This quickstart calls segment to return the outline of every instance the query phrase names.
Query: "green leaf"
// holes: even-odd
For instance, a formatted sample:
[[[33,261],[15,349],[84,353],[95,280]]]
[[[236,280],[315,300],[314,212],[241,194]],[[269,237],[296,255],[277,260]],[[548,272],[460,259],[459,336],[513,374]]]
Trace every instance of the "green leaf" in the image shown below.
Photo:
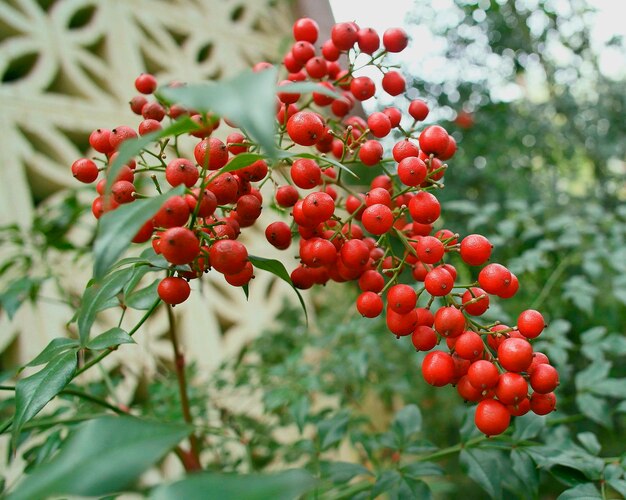
[[[583,445],[586,450],[593,455],[598,455],[601,450],[601,445],[598,440],[595,434],[591,432],[583,432],[576,435],[579,442]]]
[[[306,320],[308,325],[308,313],[303,299],[298,289],[293,284],[289,274],[283,264],[278,260],[249,255],[249,259],[254,267],[267,271],[273,274],[289,284],[296,293],[305,315]]]
[[[41,283],[41,279],[33,279],[29,277],[24,277],[12,282],[0,295],[0,306],[7,314],[9,319],[13,319],[14,315],[25,300],[29,298]]]
[[[578,390],[585,389],[593,389],[597,383],[605,379],[609,374],[612,364],[609,362],[595,362],[590,364],[587,368],[577,373],[575,379],[576,387]]]
[[[228,163],[221,168],[219,172],[222,173],[234,171],[248,166],[254,163],[259,160],[266,158],[266,156],[261,154],[255,153],[240,153],[232,158]]]
[[[53,358],[42,370],[17,382],[15,396],[15,414],[13,424],[12,440],[15,444],[23,425],[36,415],[39,411],[69,383],[73,376],[76,366],[76,351],[70,351]]]
[[[384,493],[388,493],[398,488],[402,479],[401,475],[397,471],[393,470],[386,470],[378,477],[374,486],[371,492],[370,498],[377,498],[380,494]]]
[[[153,132],[137,138],[124,141],[119,148],[118,154],[113,163],[107,170],[107,182],[105,188],[105,193],[110,193],[111,187],[114,182],[121,167],[136,156],[145,148],[152,143],[166,137],[178,135],[198,129],[199,125],[188,117],[184,116],[177,120],[170,126],[158,131]]]
[[[54,339],[31,361],[22,368],[27,367],[36,366],[47,363],[61,354],[69,350],[78,348],[79,344],[77,340],[61,337]]]
[[[247,132],[255,141],[259,143],[265,152],[273,158],[277,154],[274,142],[275,126],[275,108],[277,71],[275,67],[258,72],[248,70],[241,73],[232,79],[219,82],[208,82],[177,87],[169,87],[161,89],[159,93],[162,98],[170,102],[175,102],[187,108],[192,108],[201,112],[212,112],[229,119]]]
[[[92,420],[80,426],[76,433],[71,436],[56,456],[49,462],[41,466],[23,480],[9,497],[10,500],[41,498],[65,495],[88,496],[100,496],[118,492],[131,485],[135,479],[191,432],[189,427],[176,424],[168,424],[143,420],[131,417],[114,417],[110,416]]]
[[[86,289],[83,295],[77,317],[77,323],[80,342],[80,346],[85,346],[88,342],[90,331],[96,318],[97,313],[107,307],[112,305],[108,302],[119,293],[132,274],[133,268],[126,268],[115,271],[107,276],[100,282],[92,282]]]
[[[397,492],[391,491],[390,498],[399,500],[410,499],[428,500],[432,498],[432,494],[429,487],[425,482],[415,478],[406,476],[403,476]]]
[[[309,411],[309,398],[307,395],[303,395],[292,404],[290,408],[290,412],[301,434],[306,422]]]
[[[401,446],[410,436],[417,433],[421,430],[422,422],[422,416],[419,409],[416,405],[412,404],[406,406],[396,413],[392,422],[391,427],[394,432],[399,438]]]
[[[614,479],[612,479],[608,481],[609,486],[619,493],[620,494],[625,498],[626,498],[626,480]]]
[[[610,378],[612,379],[607,379],[601,380],[594,385],[591,389],[592,392],[598,395],[621,399],[626,399],[626,378],[616,379]]]
[[[610,409],[606,401],[603,399],[598,398],[587,393],[581,393],[576,396],[576,403],[580,411],[586,416],[592,420],[605,427],[610,428],[612,424],[610,416]]]
[[[557,500],[588,500],[597,499],[602,497],[597,489],[593,483],[586,483],[574,487],[567,490],[560,494],[557,498]]]
[[[322,461],[320,464],[321,477],[335,483],[346,484],[356,476],[367,475],[371,476],[372,474],[369,470],[360,464],[351,462],[333,461]]]
[[[318,435],[320,442],[321,449],[325,450],[338,443],[344,438],[347,432],[349,420],[349,416],[346,412],[342,412],[328,419],[321,421],[318,425]]]
[[[132,337],[124,330],[118,327],[113,327],[91,340],[86,347],[92,350],[102,350],[123,344],[135,343]]]
[[[102,278],[109,269],[126,250],[137,233],[144,223],[156,214],[165,201],[171,197],[183,194],[185,189],[183,184],[165,193],[152,198],[138,199],[131,203],[125,204],[112,211],[106,213],[100,218],[94,245],[94,276],[97,280]]]
[[[469,477],[480,485],[488,494],[492,498],[502,498],[501,478],[499,472],[498,454],[492,452],[476,449],[462,449],[460,455],[460,462],[467,471]]]
[[[532,459],[529,455],[522,450],[514,449],[511,452],[512,469],[524,487],[528,498],[532,498],[536,497],[539,485],[539,472]]]
[[[581,339],[584,344],[594,344],[598,342],[605,336],[607,332],[607,328],[603,326],[597,326],[585,331],[581,335]]]
[[[341,97],[341,94],[315,82],[294,82],[286,84],[277,87],[277,91],[283,93],[296,93],[300,94],[307,93],[313,93],[313,92],[325,95],[336,99]]]
[[[147,310],[151,308],[156,300],[159,299],[157,289],[159,284],[162,279],[161,278],[157,278],[149,285],[128,295],[124,301],[125,305],[133,309],[140,310]]]
[[[545,426],[545,418],[530,413],[523,416],[517,417],[515,420],[515,428],[512,437],[515,441],[523,441],[534,438],[542,431]]]
[[[264,500],[268,499],[277,500],[292,500],[300,497],[314,488],[318,481],[307,472],[300,469],[293,469],[281,473],[264,475],[260,474],[241,475],[237,474],[197,473],[177,482],[157,487],[150,495],[150,500],[204,500],[208,498],[223,500]]]

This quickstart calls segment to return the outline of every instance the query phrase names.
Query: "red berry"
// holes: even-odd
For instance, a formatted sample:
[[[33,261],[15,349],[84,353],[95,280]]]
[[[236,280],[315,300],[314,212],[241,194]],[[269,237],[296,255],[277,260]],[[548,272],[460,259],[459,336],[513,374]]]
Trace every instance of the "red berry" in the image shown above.
[[[190,287],[188,283],[185,279],[178,277],[167,277],[160,281],[157,290],[159,297],[166,303],[172,305],[176,305],[186,301],[190,294]]]
[[[475,415],[475,423],[478,429],[487,436],[492,436],[501,434],[507,429],[510,422],[510,413],[504,405],[498,401],[491,399],[486,399],[478,403]]]
[[[183,184],[187,187],[191,187],[195,184],[199,177],[199,173],[197,168],[190,160],[183,158],[178,158],[169,162],[166,168],[165,173],[166,179],[170,185],[174,187]]]
[[[363,28],[357,31],[358,40],[357,40],[359,48],[362,52],[368,54],[372,54],[379,49],[380,45],[380,39],[378,33],[372,28]]]
[[[383,90],[392,96],[396,96],[403,93],[406,88],[406,82],[403,76],[399,72],[395,71],[388,71],[384,76],[382,80],[382,84]]]
[[[121,204],[129,203],[134,201],[135,199],[133,195],[136,190],[134,185],[132,182],[124,180],[113,182],[111,189],[111,193],[116,203]]]
[[[429,107],[423,100],[417,99],[412,101],[409,105],[408,112],[415,120],[419,121],[423,121],[428,116],[429,112]]]
[[[395,143],[392,149],[392,156],[396,162],[401,162],[404,158],[411,157],[417,157],[419,154],[419,149],[417,145],[407,139]]]
[[[304,158],[300,158],[295,160],[290,169],[290,174],[293,181],[298,187],[305,189],[310,189],[318,185],[321,180],[321,170],[317,163],[312,159]]]
[[[496,295],[500,295],[500,292],[506,289],[509,285],[511,281],[511,272],[505,267],[496,263],[491,263],[484,267],[480,272],[478,276],[478,281],[481,287],[488,293]]]
[[[376,88],[374,83],[369,77],[365,76],[361,76],[353,79],[350,84],[350,90],[356,99],[360,101],[364,101],[372,97],[375,93]]]
[[[553,392],[545,394],[534,392],[530,399],[530,407],[533,412],[538,415],[546,415],[550,413],[555,410],[556,404],[556,398]]]
[[[79,181],[85,183],[90,183],[96,180],[98,176],[99,172],[97,165],[91,160],[86,158],[82,158],[77,160],[72,164],[71,168],[73,176]]]
[[[535,310],[530,309],[524,311],[518,316],[517,325],[519,332],[527,338],[535,338],[541,334],[545,326],[544,318],[541,313]]]
[[[489,259],[492,250],[492,246],[488,239],[481,235],[477,234],[467,235],[461,242],[460,247],[460,255],[464,262],[474,266],[481,265]]]
[[[414,221],[424,224],[430,224],[438,219],[441,211],[441,207],[439,202],[435,196],[426,191],[419,191],[416,195],[411,198],[408,206],[410,214]]]
[[[136,78],[135,83],[135,87],[137,91],[143,94],[152,94],[156,90],[157,86],[157,81],[155,77],[151,74],[143,73]]]
[[[326,60],[332,62],[337,61],[340,55],[340,51],[334,44],[331,40],[327,40],[322,46],[322,54]]]
[[[411,334],[417,326],[417,315],[414,309],[405,314],[401,314],[397,313],[388,307],[386,313],[386,323],[389,330],[395,335],[399,337],[402,336],[406,336]]]
[[[411,156],[403,159],[399,162],[397,170],[398,176],[401,182],[407,186],[419,186],[426,179],[427,173],[427,168],[425,163],[417,157]]]
[[[528,385],[524,377],[517,373],[507,372],[501,374],[497,385],[495,389],[495,393],[498,399],[505,405],[513,405],[518,403],[527,397],[528,389]]]
[[[477,360],[470,365],[467,375],[471,384],[477,389],[482,391],[483,390],[495,387],[499,380],[499,373],[497,367],[492,362],[484,360]]]
[[[437,238],[433,236],[423,236],[418,241],[415,247],[418,259],[425,264],[433,264],[441,260],[444,254],[445,250],[443,243]]]
[[[418,325],[413,332],[411,339],[414,346],[418,351],[428,351],[432,349],[436,346],[438,342],[438,338],[436,333],[433,328],[425,325]]]
[[[396,53],[400,52],[406,48],[408,44],[408,36],[404,30],[400,28],[390,28],[385,31],[383,35],[383,44],[385,48],[388,52]]]
[[[536,365],[530,375],[530,385],[536,393],[546,394],[555,390],[559,384],[559,375],[557,370],[551,365],[546,363]]]
[[[287,120],[287,132],[292,141],[299,145],[308,146],[314,145],[320,138],[324,130],[324,123],[321,117],[316,113],[309,111],[301,111],[296,113]]]
[[[242,270],[236,273],[224,275],[225,280],[232,286],[243,286],[249,283],[253,277],[254,269],[251,263],[248,260]]]
[[[368,117],[367,122],[368,127],[373,135],[378,138],[381,138],[387,136],[391,130],[391,122],[388,116],[381,112],[374,112]]]
[[[448,354],[441,351],[434,351],[428,354],[427,354],[422,363],[422,375],[427,383],[434,386],[441,387],[446,385],[452,382],[455,370],[454,359]]]
[[[367,291],[362,293],[361,293],[357,299],[357,308],[360,314],[368,318],[373,318],[379,316],[383,309],[383,302],[381,298],[378,294],[371,291]]]
[[[456,337],[462,334],[464,330],[466,321],[463,312],[452,306],[446,306],[438,309],[434,316],[434,328],[439,334],[445,337]]]
[[[417,300],[417,295],[415,291],[411,286],[404,284],[397,284],[388,289],[387,300],[388,307],[399,314],[406,314],[415,308]]]
[[[107,154],[114,150],[111,145],[110,140],[111,131],[107,129],[96,129],[90,134],[89,138],[89,142],[92,147],[97,151],[101,153]]]
[[[162,254],[170,263],[177,265],[187,264],[193,261],[198,255],[200,251],[200,244],[198,239],[192,231],[186,228],[180,227],[172,227],[163,232],[160,237],[160,243],[159,247]]]
[[[463,359],[474,360],[482,354],[484,349],[484,345],[481,336],[472,331],[466,331],[456,338],[454,346],[456,354]]]
[[[169,198],[160,208],[153,218],[153,223],[155,227],[169,228],[178,227],[185,225],[190,215],[190,209],[186,199],[180,196],[174,196],[176,197]]]
[[[512,372],[522,372],[527,370],[531,363],[533,358],[533,350],[531,345],[527,340],[511,337],[503,341],[498,348],[498,359],[503,368]]]
[[[486,312],[490,304],[490,300],[488,295],[483,289],[476,287],[472,287],[465,291],[462,297],[462,301],[465,311],[472,316],[479,316]]]
[[[431,154],[438,155],[444,153],[448,145],[449,139],[447,131],[442,126],[434,125],[425,128],[419,136],[419,142],[420,148],[424,153],[429,155]]]
[[[448,294],[451,292],[454,285],[454,280],[452,276],[448,271],[441,267],[436,267],[427,273],[424,279],[424,285],[427,292],[434,296],[443,296]]]
[[[383,147],[379,141],[373,140],[369,140],[364,142],[361,146],[359,150],[359,157],[363,164],[368,166],[372,166],[378,164],[383,157]]]
[[[295,40],[300,41],[306,41],[312,43],[312,44],[316,42],[318,37],[319,32],[319,28],[317,22],[310,18],[301,18],[294,22],[293,27],[293,35]]]
[[[248,253],[246,248],[241,242],[233,240],[226,239],[215,241],[209,249],[209,258],[212,267],[222,274],[235,274],[243,270],[248,260]]]
[[[334,45],[341,51],[346,51],[353,47],[353,45],[358,41],[358,30],[353,23],[343,22],[345,23],[338,23],[333,26],[331,30],[331,39]]]
[[[299,194],[297,190],[293,186],[289,185],[285,185],[279,187],[276,192],[276,202],[279,206],[284,207],[292,207],[297,202],[299,198]]]
[[[393,215],[390,208],[382,204],[376,204],[366,208],[363,212],[361,219],[364,228],[373,235],[381,235],[389,231],[393,224]]]
[[[315,56],[315,48],[312,43],[305,41],[297,41],[292,47],[291,51],[294,58],[298,63],[303,65],[310,59]]]
[[[289,227],[285,222],[277,221],[269,224],[265,230],[265,235],[268,242],[278,249],[283,250],[287,249],[291,243],[291,231]]]

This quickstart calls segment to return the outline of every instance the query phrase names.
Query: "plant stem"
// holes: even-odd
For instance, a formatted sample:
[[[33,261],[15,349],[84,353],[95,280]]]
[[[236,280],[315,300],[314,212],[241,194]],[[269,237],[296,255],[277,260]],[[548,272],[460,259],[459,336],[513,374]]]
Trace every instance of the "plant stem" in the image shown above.
[[[169,336],[173,349],[175,370],[178,382],[183,417],[186,423],[193,425],[193,420],[191,414],[187,390],[187,384],[185,370],[185,361],[184,356],[180,349],[177,333],[176,321],[171,307],[167,307],[167,312],[169,324]],[[192,466],[191,470],[201,470],[199,455],[199,445],[196,434],[192,432],[189,437],[191,448],[191,458],[195,459],[193,464],[184,464]]]
[[[127,412],[117,406],[110,403],[105,400],[79,390],[71,388],[66,388],[59,394],[64,395],[69,395],[77,397],[109,409],[118,414],[123,415],[127,414]]]
[[[487,436],[479,436],[464,443],[462,442],[457,444],[437,451],[430,454],[421,456],[416,458],[416,461],[428,461],[438,459],[461,451],[462,449],[471,447],[487,439]]]

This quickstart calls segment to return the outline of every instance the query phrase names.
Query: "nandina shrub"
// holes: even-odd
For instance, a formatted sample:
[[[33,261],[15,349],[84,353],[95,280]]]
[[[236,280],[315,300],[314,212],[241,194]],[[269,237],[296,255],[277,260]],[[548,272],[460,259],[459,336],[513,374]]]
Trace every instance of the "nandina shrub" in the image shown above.
[[[531,411],[542,416],[555,410],[558,375],[545,355],[534,351],[532,342],[545,328],[542,313],[529,309],[521,312],[516,326],[480,319],[492,302],[513,297],[521,283],[503,264],[489,262],[493,245],[480,234],[460,235],[441,224],[443,208],[435,194],[454,179],[455,140],[442,126],[422,124],[430,110],[423,100],[413,100],[403,108],[390,107],[364,118],[354,113],[356,102],[372,98],[377,89],[371,78],[359,75],[354,61],[359,53],[370,55],[366,63],[385,73],[382,90],[396,97],[405,87],[401,74],[386,63],[386,53],[403,51],[408,36],[398,27],[384,32],[380,49],[374,31],[339,22],[317,56],[317,29],[313,20],[303,19],[294,24],[294,41],[280,68],[263,62],[228,83],[186,84],[159,82],[151,75],[140,75],[134,84],[141,95],[130,100],[131,109],[142,118],[137,125],[94,130],[88,141],[99,156],[77,159],[70,168],[77,181],[97,184],[91,212],[99,222],[94,248],[94,276],[85,291],[76,316],[78,339],[55,339],[30,365],[46,365],[40,371],[17,382],[15,415],[3,428],[12,432],[14,450],[30,421],[77,376],[97,364],[113,350],[131,341],[147,318],[160,307],[168,309],[184,425],[140,422],[127,416],[97,419],[79,430],[52,461],[37,470],[15,490],[23,496],[45,494],[107,494],[127,487],[146,467],[173,450],[187,471],[203,469],[202,451],[207,445],[194,421],[187,392],[186,373],[171,308],[184,302],[193,292],[190,284],[209,272],[222,274],[227,284],[248,290],[256,271],[269,271],[291,284],[296,292],[333,282],[362,290],[353,307],[370,319],[383,315],[386,328],[418,351],[428,351],[420,368],[426,383],[436,387],[455,385],[462,400],[477,403],[474,423],[487,437],[503,434],[515,419]],[[111,457],[113,482],[81,484],[69,479],[64,465],[80,456],[91,435],[119,441],[121,450],[144,432],[151,444],[130,468]],[[253,227],[268,204],[284,215],[264,228],[268,243],[301,261],[290,273],[280,261],[252,255],[238,237]],[[124,325],[123,315],[140,277],[149,272],[161,273],[157,285],[143,293],[153,299],[140,323]],[[92,336],[96,315],[117,297],[122,315],[119,326]],[[308,475],[279,477],[286,484],[298,483],[300,494],[316,486]],[[90,400],[120,415],[132,412],[86,393],[73,391],[75,396]],[[354,171],[363,167],[375,174],[370,186],[360,188]],[[456,277],[461,266],[482,267],[462,274],[478,278],[461,284]],[[146,246],[139,257],[121,258],[132,244]],[[178,142],[194,138],[193,154],[185,154]],[[88,450],[93,455],[111,444],[103,439]],[[225,142],[214,131],[229,127]],[[397,419],[416,417],[413,407]],[[189,445],[178,444],[186,436]]]

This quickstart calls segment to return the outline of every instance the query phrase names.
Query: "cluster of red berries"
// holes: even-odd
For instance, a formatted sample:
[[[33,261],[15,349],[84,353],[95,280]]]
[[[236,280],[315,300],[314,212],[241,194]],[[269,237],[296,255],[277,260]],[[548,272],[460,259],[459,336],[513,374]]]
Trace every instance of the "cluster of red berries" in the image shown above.
[[[282,251],[290,248],[293,236],[299,236],[298,256],[301,263],[290,273],[293,284],[302,290],[329,282],[357,281],[361,291],[355,305],[362,315],[373,319],[385,311],[387,328],[397,337],[410,336],[417,351],[432,351],[444,338],[448,349],[428,352],[421,368],[425,380],[434,386],[455,385],[463,400],[477,402],[476,426],[488,436],[504,432],[513,416],[532,411],[543,416],[555,408],[554,390],[558,384],[558,374],[543,353],[534,352],[530,341],[544,330],[544,319],[537,310],[522,311],[514,328],[496,322],[485,326],[476,319],[488,310],[491,297],[510,298],[518,291],[518,278],[503,265],[488,262],[493,247],[486,237],[474,233],[462,239],[448,228],[434,229],[442,209],[433,192],[443,187],[442,179],[456,150],[456,142],[441,125],[420,126],[430,112],[424,100],[413,100],[402,110],[393,106],[370,114],[366,119],[351,113],[356,103],[373,97],[377,89],[372,78],[356,75],[355,61],[358,54],[383,73],[381,90],[393,96],[404,94],[406,83],[401,73],[384,64],[385,54],[403,51],[409,40],[403,29],[388,29],[381,38],[375,30],[350,23],[334,24],[330,39],[318,45],[318,27],[314,20],[304,17],[293,24],[294,42],[282,60],[286,75],[277,85],[276,102],[277,146],[285,151],[295,146],[316,148],[305,157],[292,157],[270,162],[262,158],[234,171],[220,171],[239,154],[259,150],[258,144],[222,116],[223,121],[234,129],[224,142],[213,135],[222,119],[145,97],[154,93],[158,85],[153,75],[141,74],[134,83],[141,94],[130,101],[131,110],[144,117],[137,130],[127,126],[95,130],[90,137],[91,147],[107,156],[100,169],[92,159],[79,159],[71,166],[76,179],[93,183],[111,164],[122,141],[160,129],[162,120],[188,114],[199,126],[191,134],[199,139],[191,160],[177,154],[166,163],[163,146],[159,154],[150,153],[128,163],[117,175],[109,197],[105,198],[106,177],[99,181],[92,211],[97,216],[137,197],[135,175],[147,172],[158,187],[157,172],[172,186],[185,185],[187,194],[170,198],[133,239],[138,243],[152,241],[153,248],[173,266],[158,288],[159,297],[172,306],[186,300],[190,293],[189,281],[214,268],[233,286],[245,286],[254,275],[245,245],[237,240],[242,229],[254,225],[264,204],[259,186],[269,181],[274,188],[273,206],[291,213],[291,223],[276,220],[264,229],[268,242]],[[343,171],[360,165],[378,169],[380,173],[363,192],[341,178]],[[482,267],[475,283],[456,285],[457,269],[446,259],[457,254],[465,264]],[[289,83],[308,80],[334,93],[313,92],[306,98],[288,89]],[[387,158],[383,142],[393,134],[397,137]],[[272,65],[264,62],[253,67],[258,72]],[[413,284],[401,283],[410,276]]]

